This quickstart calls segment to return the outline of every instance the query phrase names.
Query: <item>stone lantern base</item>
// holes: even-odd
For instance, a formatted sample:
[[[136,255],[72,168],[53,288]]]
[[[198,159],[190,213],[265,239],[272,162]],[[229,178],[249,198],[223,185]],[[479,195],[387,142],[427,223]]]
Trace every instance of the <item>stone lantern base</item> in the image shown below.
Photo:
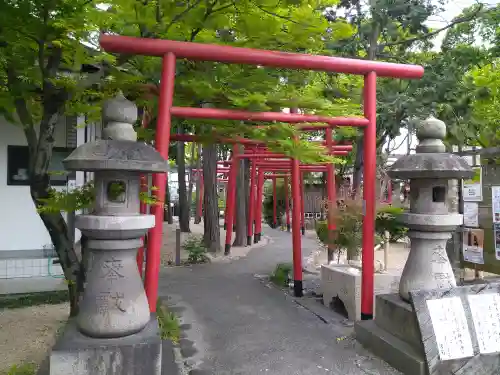
[[[375,320],[359,321],[355,323],[355,328],[356,340],[361,343],[364,347],[404,374],[409,375],[427,375],[428,373],[422,346],[419,327],[417,321],[416,315],[411,305],[401,299],[398,293],[392,294],[383,294],[375,296],[376,301],[375,306]]]
[[[70,318],[64,332],[53,347],[50,357],[50,375],[135,375],[141,374],[162,375],[162,341],[159,334],[159,328],[156,316],[153,315],[147,326],[141,332],[124,337],[112,339],[99,339],[87,337],[78,331],[75,320]],[[172,359],[171,363],[166,363],[167,367],[174,364]]]

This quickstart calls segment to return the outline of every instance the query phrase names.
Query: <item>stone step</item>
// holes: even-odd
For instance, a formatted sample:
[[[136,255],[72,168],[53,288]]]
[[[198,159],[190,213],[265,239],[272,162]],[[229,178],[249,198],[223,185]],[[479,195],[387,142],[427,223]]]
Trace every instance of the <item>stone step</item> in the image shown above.
[[[375,313],[375,322],[378,327],[385,331],[389,332],[396,337],[410,345],[417,351],[423,350],[420,335],[421,337],[416,317],[410,304],[405,302],[396,294],[381,294],[376,296]]]
[[[427,375],[427,369],[423,355],[419,354],[414,348],[390,333],[380,328],[372,319],[368,321],[360,321],[355,323],[355,333],[357,341],[364,346],[368,350],[385,361],[390,365],[404,374],[409,375]]]

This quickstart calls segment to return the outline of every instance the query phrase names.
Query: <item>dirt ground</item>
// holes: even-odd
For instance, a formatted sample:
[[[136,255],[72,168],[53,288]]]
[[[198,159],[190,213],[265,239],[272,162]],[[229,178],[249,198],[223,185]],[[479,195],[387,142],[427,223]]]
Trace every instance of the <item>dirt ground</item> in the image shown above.
[[[0,374],[4,374],[8,369],[14,365],[19,365],[25,363],[33,363],[40,364],[45,358],[50,348],[54,345],[57,332],[61,329],[67,320],[69,313],[69,304],[65,303],[54,305],[43,305],[12,309],[6,309],[0,310],[0,354],[2,358],[0,362]]]

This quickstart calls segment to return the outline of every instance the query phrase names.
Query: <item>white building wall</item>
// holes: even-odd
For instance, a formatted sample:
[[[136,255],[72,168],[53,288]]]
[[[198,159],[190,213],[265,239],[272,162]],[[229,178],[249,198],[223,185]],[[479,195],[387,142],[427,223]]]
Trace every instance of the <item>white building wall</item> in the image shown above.
[[[50,237],[37,212],[30,196],[29,186],[17,186],[7,185],[7,149],[9,145],[15,145],[22,146],[26,145],[25,135],[21,127],[9,123],[4,118],[0,117],[0,205],[2,209],[0,215],[0,279],[36,277],[62,278],[62,270],[59,264],[53,264],[53,258],[47,257],[52,247]],[[101,125],[77,128],[76,141],[77,145],[90,141],[100,136]],[[55,132],[55,147],[67,147],[67,129],[64,117]],[[85,176],[84,172],[77,172],[75,182],[77,186],[86,182],[90,176]],[[75,230],[75,242],[80,240],[80,232]],[[57,186],[57,190],[65,190],[68,186]],[[82,125],[84,120],[79,117],[78,125]],[[4,291],[0,285],[0,295]]]
[[[0,251],[11,250],[32,250],[41,249],[46,245],[50,245],[50,238],[42,222],[37,213],[30,195],[29,186],[11,186],[7,185],[7,149],[8,145],[26,145],[26,139],[21,127],[9,123],[0,116],[0,206],[2,209],[0,216]],[[56,140],[56,146],[62,147],[66,147],[66,130],[64,126],[58,126],[55,136]]]

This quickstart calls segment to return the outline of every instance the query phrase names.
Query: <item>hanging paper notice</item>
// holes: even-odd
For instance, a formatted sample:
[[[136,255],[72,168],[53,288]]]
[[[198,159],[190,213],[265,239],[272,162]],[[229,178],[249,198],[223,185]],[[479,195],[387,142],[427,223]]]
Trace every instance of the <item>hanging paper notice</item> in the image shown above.
[[[464,261],[477,264],[484,264],[483,248],[484,240],[484,230],[482,229],[464,228],[463,237],[463,257]]]
[[[463,214],[464,226],[469,227],[478,227],[479,225],[478,214],[478,203],[474,202],[464,202],[464,207]]]
[[[442,361],[470,357],[474,356],[472,344],[464,309],[460,297],[452,297],[450,298],[427,300],[426,302],[434,331],[435,337],[440,359]]]
[[[500,223],[500,186],[493,186],[491,187],[492,191],[492,207],[493,223]]]
[[[495,223],[493,224],[494,234],[495,253],[497,261],[498,260],[500,260],[500,223]]]
[[[474,175],[471,179],[467,180],[463,180],[462,184],[463,190],[463,199],[465,203],[467,201],[472,202],[477,202],[482,201],[482,171],[481,167],[473,167]]]

